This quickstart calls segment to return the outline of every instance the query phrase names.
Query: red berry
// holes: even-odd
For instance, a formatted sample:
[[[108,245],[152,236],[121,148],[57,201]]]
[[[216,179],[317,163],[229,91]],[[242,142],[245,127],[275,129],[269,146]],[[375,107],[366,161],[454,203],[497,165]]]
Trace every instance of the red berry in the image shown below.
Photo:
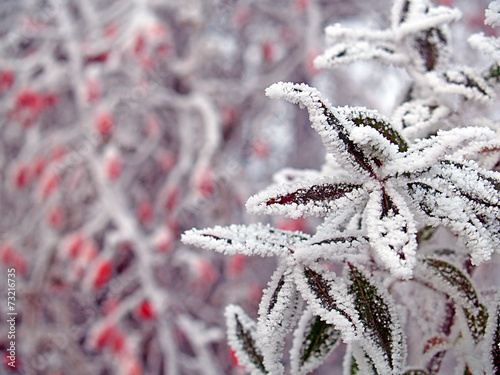
[[[153,217],[153,208],[150,202],[146,200],[142,200],[144,201],[139,202],[137,206],[136,207],[136,217],[139,222],[144,226],[148,224],[152,221]]]
[[[97,81],[93,80],[88,80],[85,85],[85,99],[88,103],[92,103],[98,100],[100,96],[100,87]]]
[[[9,71],[5,70],[0,72],[0,94],[1,94],[11,88],[12,85],[14,81],[14,75],[12,71]]]
[[[49,208],[49,209],[46,215],[46,222],[49,227],[57,230],[62,228],[65,222],[65,216],[62,207],[58,205],[54,205]]]
[[[59,184],[59,178],[54,171],[48,171],[43,175],[38,187],[38,194],[40,199],[44,200],[48,198],[57,188]]]
[[[29,89],[24,89],[19,91],[16,97],[16,109],[25,109],[29,110],[33,114],[39,114],[43,108],[44,101],[43,100],[43,95],[33,90]]]
[[[138,56],[144,52],[145,44],[146,43],[144,34],[141,32],[139,32],[135,37],[133,47],[133,51],[134,55]]]
[[[227,264],[227,274],[232,277],[235,277],[241,274],[245,266],[246,261],[246,257],[243,255],[239,254],[235,254],[229,258],[229,260]]]
[[[0,246],[0,262],[6,265],[11,265],[14,258],[14,250],[12,246],[7,242],[3,242]]]
[[[138,319],[144,321],[153,319],[155,317],[155,313],[149,301],[145,300],[140,305],[139,304],[135,310],[135,314]]]
[[[196,264],[197,271],[199,280],[203,282],[205,284],[211,284],[217,280],[218,276],[218,272],[209,260],[199,260]]]
[[[112,352],[116,355],[122,352],[125,346],[126,340],[126,338],[123,333],[122,333],[117,330],[115,330],[113,335],[111,336],[110,341],[110,348]]]
[[[262,159],[266,158],[268,155],[268,148],[267,143],[260,139],[258,139],[253,142],[253,153],[257,158]]]
[[[278,228],[282,230],[293,231],[305,231],[306,221],[304,218],[300,217],[296,219],[281,219],[277,221],[276,226]]]
[[[77,258],[81,251],[85,240],[83,234],[80,232],[76,232],[66,237],[64,241],[63,248],[64,255],[69,257],[69,258],[73,259]]]
[[[106,259],[99,260],[95,266],[92,279],[92,287],[95,289],[99,289],[105,285],[111,278],[113,270],[113,267],[111,261]]]
[[[212,171],[207,167],[200,167],[194,172],[193,181],[193,188],[198,195],[203,198],[207,198],[213,194],[214,190],[214,177]]]
[[[165,197],[163,206],[167,212],[172,212],[175,208],[177,206],[179,193],[177,187],[172,185],[168,185],[164,194]]]
[[[114,150],[110,150],[107,154],[105,158],[104,165],[104,171],[105,177],[109,180],[114,181],[118,179],[121,175],[122,171],[122,164],[120,155]]]
[[[92,54],[88,54],[90,55],[85,56],[85,64],[98,63],[105,63],[109,56],[109,51],[103,51],[98,53]]]
[[[29,168],[23,163],[19,163],[13,168],[11,180],[13,187],[17,189],[21,189],[27,186],[28,184],[31,180],[31,174]]]
[[[0,263],[2,263],[8,267],[14,267],[18,273],[24,274],[26,270],[26,261],[24,255],[18,251],[8,242],[5,242],[0,245]]]
[[[154,236],[153,241],[153,245],[158,253],[166,253],[171,251],[172,249],[172,244],[174,240],[174,235],[173,231],[169,228],[164,228],[166,229],[162,229]]]
[[[266,41],[261,44],[261,51],[262,59],[265,63],[269,63],[273,62],[274,56],[274,48],[272,44],[268,41]]]
[[[96,132],[100,135],[104,137],[110,136],[113,130],[113,119],[112,115],[108,112],[101,112],[97,114],[97,115],[94,122],[94,128]]]
[[[115,326],[111,325],[112,324],[108,324],[98,328],[94,333],[93,340],[93,345],[95,349],[102,350],[111,343],[115,334],[116,330]]]
[[[66,151],[64,147],[60,145],[56,145],[51,151],[50,158],[51,162],[61,162],[64,157],[66,153]]]
[[[31,166],[31,170],[34,177],[40,177],[45,167],[45,163],[44,159],[40,156],[36,156],[34,160],[32,161]]]

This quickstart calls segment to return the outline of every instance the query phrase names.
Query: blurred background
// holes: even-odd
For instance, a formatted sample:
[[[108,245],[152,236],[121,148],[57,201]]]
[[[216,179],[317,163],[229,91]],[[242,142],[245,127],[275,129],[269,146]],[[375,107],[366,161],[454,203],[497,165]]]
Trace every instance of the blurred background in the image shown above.
[[[318,222],[313,219],[292,220],[276,217],[255,217],[246,213],[243,205],[250,196],[271,183],[273,173],[285,167],[321,168],[325,152],[308,121],[307,114],[294,106],[266,98],[263,89],[277,81],[305,82],[320,89],[333,105],[363,105],[389,115],[404,91],[409,77],[399,70],[370,63],[359,63],[327,72],[315,70],[312,61],[325,47],[323,27],[338,22],[355,27],[388,28],[391,2],[355,0],[3,0],[0,4],[0,281],[2,296],[0,326],[1,374],[99,375],[182,374],[244,374],[225,341],[224,305],[238,303],[255,318],[261,293],[276,265],[274,260],[237,256],[227,257],[180,244],[180,234],[189,228],[263,221],[284,229],[313,232]],[[456,60],[472,63],[466,39],[473,32],[493,33],[483,25],[486,1],[441,1],[437,4],[459,7],[465,16],[452,32]],[[7,270],[14,268],[16,276],[16,368],[8,367]],[[337,350],[318,374],[341,374],[342,350]]]

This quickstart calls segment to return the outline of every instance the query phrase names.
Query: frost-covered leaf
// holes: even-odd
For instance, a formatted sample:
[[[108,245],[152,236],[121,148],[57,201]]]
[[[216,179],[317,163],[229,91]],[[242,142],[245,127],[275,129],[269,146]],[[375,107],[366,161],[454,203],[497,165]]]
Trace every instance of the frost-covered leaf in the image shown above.
[[[298,247],[311,238],[307,233],[283,231],[264,224],[260,224],[240,225],[233,225],[226,227],[217,226],[213,228],[200,229],[192,229],[185,232],[182,236],[182,241],[186,244],[195,245],[210,250],[214,250],[229,255],[233,255],[237,253],[245,255],[274,256],[285,256],[289,254],[291,249]]]
[[[419,70],[432,71],[444,65],[449,60],[449,52],[448,41],[449,39],[447,26],[460,18],[460,11],[446,7],[433,7],[430,2],[426,1],[404,0],[399,0],[395,2],[392,13],[392,25],[396,39],[407,38],[409,46],[413,51],[414,60],[414,64],[419,64]]]
[[[440,162],[440,167],[437,175],[449,182],[461,195],[470,200],[471,204],[476,206],[479,205],[486,209],[494,210],[500,208],[500,173],[493,171],[484,170],[472,161],[466,161],[460,162],[449,160],[444,160]]]
[[[336,44],[341,41],[370,41],[376,43],[385,42],[389,42],[393,39],[392,30],[377,30],[365,28],[354,28],[344,27],[340,24],[328,25],[325,29],[325,34],[329,43],[332,44]]]
[[[486,19],[485,20],[485,24],[493,26],[499,26],[500,24],[500,1],[496,0],[492,1],[491,1],[488,8],[485,12]]]
[[[349,368],[349,372],[347,374],[351,375],[355,375],[359,373],[359,367],[355,358],[351,356],[350,362],[351,361]]]
[[[445,356],[450,346],[446,335],[438,334],[440,335],[433,335],[423,341],[424,343],[422,351],[422,362],[425,363],[425,368],[429,374],[437,374],[441,373],[441,367]],[[446,333],[449,335],[449,332]]]
[[[500,302],[500,293],[497,293],[493,307],[490,312],[487,324],[486,332],[482,347],[483,347],[483,352],[484,362],[486,366],[486,374],[496,374],[500,373]]]
[[[492,82],[498,84],[500,81],[500,65],[496,64],[490,66],[482,75],[485,80],[491,83]],[[500,57],[499,55],[499,59],[500,61]]]
[[[395,127],[407,138],[413,140],[417,138],[427,137],[428,135],[433,133],[441,126],[443,121],[450,114],[450,109],[442,105],[431,104],[421,100],[413,100],[404,103],[394,111],[391,120]]]
[[[447,52],[446,47],[448,43],[446,33],[440,28],[431,28],[419,32],[414,36],[413,43],[413,48],[417,51],[419,56],[422,60],[425,70],[429,72],[435,69],[447,56]]]
[[[459,196],[466,202],[467,206],[472,213],[472,219],[475,219],[481,223],[482,227],[486,230],[493,247],[496,248],[500,247],[500,173],[493,171],[484,170],[472,161],[457,162],[445,160],[440,163],[440,167],[438,177],[447,181],[455,194]]]
[[[484,305],[480,305],[478,311],[474,313],[467,309],[463,309],[468,327],[472,337],[477,344],[483,339],[485,332],[488,318],[488,314],[487,310]]]
[[[469,330],[476,343],[480,341],[484,335],[488,316],[487,310],[481,303],[477,293],[470,279],[456,266],[441,259],[429,258],[425,258],[420,261],[423,267],[421,271],[428,281],[435,285],[437,289],[446,293],[459,305],[463,308]]]
[[[437,228],[430,226],[426,226],[418,231],[416,237],[418,245],[419,244],[425,241],[430,240],[435,233],[437,229]]]
[[[359,129],[353,122],[349,120],[330,105],[328,101],[321,96],[317,89],[312,88],[305,84],[296,84],[279,82],[266,89],[266,95],[274,99],[284,99],[294,104],[298,104],[302,107],[307,108],[312,127],[318,132],[328,152],[334,155],[337,160],[346,168],[348,168],[354,173],[358,172],[364,175],[374,176],[375,163],[365,151],[354,142],[351,136],[351,132],[354,128]]]
[[[298,292],[288,264],[284,264],[276,270],[263,294],[259,308],[259,318],[257,324],[257,332],[259,339],[259,344],[263,348],[265,368],[272,374],[283,374],[284,368],[280,361],[285,342],[284,338],[294,327],[300,317],[301,308],[303,303],[299,292]]]
[[[348,293],[347,286],[343,280],[334,273],[316,263],[309,266],[299,267],[295,269],[295,278],[297,286],[303,297],[311,308],[314,315],[319,316],[326,322],[335,326],[341,333],[344,341],[349,342],[359,337],[363,330],[363,326],[359,321],[357,312],[354,308],[353,299]]]
[[[391,144],[396,146],[399,152],[405,152],[408,148],[407,142],[403,138],[392,126],[389,120],[374,110],[369,110],[363,107],[345,107],[341,108],[338,108],[339,113],[343,114],[347,119],[352,121],[356,126],[366,126],[375,129],[381,137],[373,137],[374,146],[376,146],[376,140],[379,143],[383,143],[383,139],[388,140]]]
[[[361,28],[351,29],[344,28],[339,25],[329,26],[325,30],[328,39],[333,46],[315,60],[315,65],[319,68],[332,68],[339,64],[347,64],[355,61],[373,59],[389,64],[403,66],[413,62],[417,56],[428,71],[436,68],[438,64],[448,59],[448,53],[447,42],[448,38],[446,25],[456,20],[461,16],[459,11],[445,7],[431,7],[429,3],[424,1],[396,1],[392,10],[392,29],[386,30],[373,30]],[[416,54],[408,53],[406,43],[401,42],[408,41]]]
[[[443,73],[431,72],[426,75],[428,82],[435,92],[439,93],[456,94],[461,95],[470,100],[476,100],[486,102],[493,100],[495,94],[492,88],[482,76],[481,74],[469,68],[465,68],[449,70]]]
[[[434,179],[432,181],[408,183],[409,193],[429,219],[431,225],[443,225],[462,238],[467,246],[471,251],[471,260],[474,265],[479,264],[489,259],[496,246],[498,239],[498,234],[491,231],[489,226],[496,226],[492,222],[492,218],[475,214],[474,209],[480,209],[470,205],[470,201],[456,194],[447,186],[441,181]],[[483,210],[483,214],[488,212]]]
[[[376,41],[356,40],[358,41],[338,42],[332,47],[328,48],[324,53],[316,58],[314,62],[315,67],[319,69],[325,68],[330,69],[336,66],[348,64],[358,61],[376,60],[386,64],[390,64],[400,66],[408,62],[408,56],[402,53],[398,52],[396,47],[393,42],[387,41]]]
[[[387,291],[383,290],[374,280],[359,269],[349,263],[350,270],[348,276],[351,282],[349,286],[349,294],[354,297],[354,304],[365,329],[364,334],[364,340],[362,340],[361,345],[373,362],[378,372],[382,374],[397,374],[401,373],[405,364],[406,356],[406,346],[403,333],[401,328],[394,304]]]
[[[460,18],[460,11],[446,7],[433,7],[429,1],[415,0],[395,0],[392,8],[391,19],[392,28],[396,31],[405,34],[412,34],[418,31],[422,31],[434,28],[444,24],[448,24]]]
[[[307,309],[301,318],[298,326],[294,333],[294,338],[290,356],[292,369],[292,374],[306,374],[314,370],[322,364],[326,358],[339,344],[341,334],[332,324],[328,324],[318,316],[314,316],[311,309]]]
[[[416,369],[413,369],[405,371],[403,375],[428,375],[428,372],[425,370]]]
[[[335,211],[325,217],[323,222],[317,227],[316,231],[317,233],[311,238],[311,242],[318,242],[328,238],[337,237],[336,233],[343,231],[346,229],[352,230],[352,232],[355,232],[362,228],[359,226],[350,229],[352,220],[359,221],[355,218],[359,216],[359,212],[363,210],[367,200],[366,197],[357,201],[341,210]],[[354,235],[351,232],[349,235]]]
[[[487,147],[496,138],[496,134],[493,130],[482,127],[467,127],[444,131],[439,131],[436,136],[413,143],[405,155],[386,167],[389,173],[400,173],[408,172],[412,173],[427,170],[438,161],[448,158],[460,151],[462,154],[475,151],[479,153],[482,148],[478,148],[478,146]]]
[[[457,9],[442,6],[436,7],[432,7],[429,1],[410,0],[408,5],[409,9],[403,23],[402,21],[394,31],[400,39],[405,36],[414,35],[420,36],[418,32],[424,32],[436,29],[440,29],[441,33],[444,33],[443,27],[460,19],[462,13]],[[430,40],[435,43],[434,38],[431,32]],[[438,40],[446,39],[441,36],[437,36]],[[441,43],[446,46],[446,40],[442,40]]]
[[[312,215],[323,216],[334,210],[338,210],[358,199],[365,193],[362,185],[336,181],[325,177],[325,178],[308,181],[304,181],[289,185],[273,186],[251,197],[247,202],[247,211],[254,213],[278,215],[282,215],[293,218]]]
[[[500,40],[495,37],[486,36],[482,33],[476,33],[469,37],[468,41],[471,46],[472,47],[481,51],[489,55],[495,62],[495,63],[485,70],[482,75],[489,83],[498,83],[499,73],[499,68],[498,64],[500,61]]]
[[[303,262],[308,261],[314,261],[318,259],[337,261],[347,258],[355,254],[359,254],[369,247],[369,242],[367,237],[357,232],[352,232],[340,232],[334,233],[328,232],[313,236],[306,246],[298,249],[294,255],[296,259]]]
[[[347,372],[347,374],[373,375],[386,374],[384,373],[380,373],[376,367],[373,361],[360,344],[359,342],[354,342],[349,345],[346,355],[349,355],[350,359],[350,363],[348,363],[350,372]],[[347,364],[345,360],[343,365]],[[388,371],[387,374],[391,374]]]
[[[395,0],[392,7],[391,12],[391,24],[393,29],[397,28],[400,24],[404,23],[407,19],[410,6],[412,0]]]
[[[236,305],[227,305],[225,313],[228,330],[227,332],[229,345],[235,352],[239,365],[243,366],[253,375],[261,375],[268,374],[264,366],[264,361],[262,351],[257,344],[256,325],[254,321],[250,319],[242,309]]]
[[[370,198],[365,210],[367,231],[370,243],[375,250],[382,261],[394,276],[405,279],[409,279],[412,275],[413,269],[415,265],[415,255],[417,246],[416,235],[416,229],[413,217],[403,198],[393,189],[384,189],[380,190],[376,190],[370,193]]]

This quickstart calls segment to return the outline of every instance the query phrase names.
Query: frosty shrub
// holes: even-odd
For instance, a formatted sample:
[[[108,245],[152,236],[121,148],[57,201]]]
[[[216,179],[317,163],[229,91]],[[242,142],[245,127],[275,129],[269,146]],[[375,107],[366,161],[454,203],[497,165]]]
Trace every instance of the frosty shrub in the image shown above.
[[[493,62],[486,69],[455,65],[451,58],[449,25],[460,18],[460,11],[421,0],[396,0],[392,9],[390,28],[385,30],[351,29],[338,25],[327,27],[326,34],[332,46],[315,60],[316,67],[332,69],[339,65],[364,60],[374,60],[404,69],[411,81],[401,103],[390,118],[364,107],[335,107],[316,89],[304,84],[278,82],[265,91],[271,99],[282,99],[306,109],[313,129],[318,133],[328,154],[323,168],[318,171],[288,169],[275,175],[275,184],[251,197],[246,206],[249,213],[286,216],[293,219],[310,216],[325,218],[313,234],[278,229],[266,224],[235,225],[187,231],[182,237],[185,243],[231,255],[279,257],[279,265],[263,294],[256,322],[237,305],[228,305],[225,312],[229,345],[236,353],[239,364],[252,374],[283,374],[288,361],[293,374],[306,374],[316,369],[342,341],[346,344],[343,374],[435,374],[454,370],[456,374],[491,374],[500,372],[499,294],[490,289],[479,290],[472,278],[477,266],[492,259],[500,245],[500,174],[495,171],[500,143],[493,122],[470,116],[471,108],[481,109],[495,100],[494,86],[500,77],[500,44],[496,38],[477,34],[470,38],[470,44],[491,56]],[[500,2],[494,1],[486,12],[486,24],[500,25]],[[289,357],[283,357],[288,334],[294,332]]]
[[[241,371],[226,343],[223,306],[235,301],[246,308],[256,310],[267,279],[252,271],[262,265],[262,274],[270,273],[275,265],[240,255],[231,258],[181,244],[179,235],[190,228],[232,223],[242,217],[244,200],[279,169],[297,159],[291,145],[318,141],[306,122],[301,134],[284,101],[270,101],[261,93],[275,81],[308,81],[321,74],[311,65],[328,21],[383,8],[383,2],[364,3],[361,13],[358,4],[341,0],[318,1],[296,0],[0,0],[0,314],[0,374],[47,375],[238,375]],[[299,158],[305,165],[317,165],[322,156],[312,152]],[[15,325],[6,321],[15,312]],[[6,282],[15,273],[15,282]]]

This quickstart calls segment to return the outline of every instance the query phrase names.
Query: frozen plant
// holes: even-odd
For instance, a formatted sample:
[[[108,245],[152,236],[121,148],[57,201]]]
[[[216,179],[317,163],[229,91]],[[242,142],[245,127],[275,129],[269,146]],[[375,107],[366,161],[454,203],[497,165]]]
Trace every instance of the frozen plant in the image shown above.
[[[7,270],[16,269],[17,292],[16,361],[12,366],[4,359],[10,344],[6,324],[0,324],[0,374],[53,375],[119,374],[216,375],[240,372],[225,343],[224,318],[219,309],[238,296],[238,303],[257,307],[263,283],[250,269],[251,264],[243,256],[228,258],[180,244],[180,233],[190,228],[232,222],[241,216],[241,202],[259,181],[252,165],[262,165],[258,173],[270,175],[289,159],[283,151],[278,165],[265,162],[276,154],[271,144],[279,137],[264,137],[261,124],[276,123],[278,101],[265,105],[262,90],[273,81],[308,79],[315,72],[304,60],[313,55],[324,25],[332,16],[345,17],[355,6],[339,1],[269,0],[265,1],[237,0],[0,0],[0,212],[0,279],[7,280]],[[294,132],[287,132],[290,143],[298,138]],[[282,133],[293,126],[278,123]],[[7,303],[0,304],[2,314],[7,313]]]
[[[315,370],[342,341],[346,344],[343,365],[345,374],[436,374],[454,368],[455,374],[491,374],[500,372],[499,294],[487,289],[480,291],[473,278],[475,269],[493,258],[500,245],[500,173],[490,169],[496,164],[495,155],[500,149],[497,133],[492,128],[466,126],[459,118],[461,107],[473,101],[483,104],[494,100],[494,88],[498,75],[498,60],[485,70],[452,66],[449,57],[448,24],[459,19],[459,12],[446,7],[434,7],[426,0],[395,0],[390,30],[353,30],[335,26],[327,29],[327,34],[336,44],[315,60],[318,67],[332,68],[338,64],[373,59],[405,68],[412,80],[407,95],[391,119],[363,107],[333,107],[316,89],[304,84],[278,82],[267,89],[265,94],[274,99],[283,99],[307,109],[313,129],[319,134],[328,154],[321,171],[288,169],[276,175],[275,184],[250,198],[246,206],[250,213],[280,215],[292,218],[316,216],[325,218],[314,234],[283,230],[262,224],[238,225],[189,230],[183,236],[183,242],[229,255],[240,254],[250,256],[279,257],[280,263],[263,294],[256,321],[252,320],[240,306],[230,304],[226,309],[228,342],[241,364],[252,374],[284,374],[286,336],[293,332],[289,361],[291,374],[305,374]],[[497,39],[480,35],[471,38],[471,44],[495,57],[499,50]],[[486,14],[489,24],[499,23],[498,2],[493,2]]]

